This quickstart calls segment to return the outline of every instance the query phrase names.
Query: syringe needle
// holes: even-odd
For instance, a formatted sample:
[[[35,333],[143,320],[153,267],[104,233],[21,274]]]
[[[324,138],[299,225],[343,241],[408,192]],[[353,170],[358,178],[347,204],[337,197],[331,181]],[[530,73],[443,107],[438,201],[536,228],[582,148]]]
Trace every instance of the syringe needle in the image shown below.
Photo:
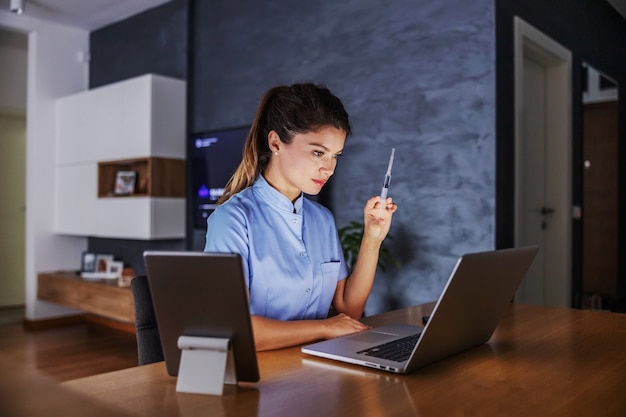
[[[395,152],[395,148],[392,148],[392,150],[383,186],[381,191],[380,198],[379,208],[377,216],[377,220],[381,218],[382,211],[387,197],[391,176],[391,171],[393,164],[394,156]]]

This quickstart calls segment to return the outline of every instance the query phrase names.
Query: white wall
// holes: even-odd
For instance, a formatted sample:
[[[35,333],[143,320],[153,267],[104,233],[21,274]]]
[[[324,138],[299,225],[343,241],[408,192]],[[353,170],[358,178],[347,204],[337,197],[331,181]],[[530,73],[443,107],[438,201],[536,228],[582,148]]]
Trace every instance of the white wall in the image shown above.
[[[26,260],[25,265],[26,319],[34,320],[68,314],[70,310],[36,299],[37,272],[64,269],[79,269],[80,255],[87,245],[86,238],[60,236],[53,234],[53,207],[55,183],[54,166],[55,144],[55,99],[70,94],[88,89],[88,66],[77,59],[80,52],[88,51],[89,32],[38,20],[25,15],[18,16],[7,11],[0,11],[0,27],[28,34],[28,61],[26,111],[27,116],[26,135]]]

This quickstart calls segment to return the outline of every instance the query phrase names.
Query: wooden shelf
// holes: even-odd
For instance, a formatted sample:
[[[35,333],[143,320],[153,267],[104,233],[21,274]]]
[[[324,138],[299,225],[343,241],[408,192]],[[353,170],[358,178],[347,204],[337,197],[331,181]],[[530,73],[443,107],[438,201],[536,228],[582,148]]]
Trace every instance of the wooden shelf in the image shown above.
[[[98,162],[98,198],[148,197],[172,197],[181,198],[185,197],[185,161],[181,159],[152,157],[134,159]],[[134,193],[127,195],[115,195],[114,193],[117,171],[134,171],[136,176]]]
[[[73,271],[58,271],[60,272],[38,273],[37,299],[53,302],[126,323],[134,323],[134,300],[129,287],[119,287],[116,280],[86,280],[81,278]]]

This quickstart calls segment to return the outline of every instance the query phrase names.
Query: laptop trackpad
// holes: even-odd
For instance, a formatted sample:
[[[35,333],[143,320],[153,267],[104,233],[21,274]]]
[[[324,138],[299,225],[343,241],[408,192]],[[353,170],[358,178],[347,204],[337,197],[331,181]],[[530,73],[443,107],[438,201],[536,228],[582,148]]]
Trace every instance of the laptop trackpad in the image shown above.
[[[397,337],[397,335],[388,333],[383,333],[372,331],[363,333],[350,337],[347,339],[361,342],[374,343],[388,339],[392,338]]]

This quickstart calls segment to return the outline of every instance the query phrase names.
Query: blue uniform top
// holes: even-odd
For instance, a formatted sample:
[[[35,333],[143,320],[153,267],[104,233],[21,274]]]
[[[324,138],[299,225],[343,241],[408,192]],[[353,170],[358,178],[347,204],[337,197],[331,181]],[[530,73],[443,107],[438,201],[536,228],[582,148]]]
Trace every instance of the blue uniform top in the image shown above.
[[[344,259],[333,216],[326,207],[300,196],[293,205],[290,200],[268,184],[260,175],[252,186],[234,195],[227,201],[216,208],[207,221],[205,252],[218,252],[239,253],[243,259],[245,278],[249,289],[251,314],[282,320],[313,319],[326,318],[338,281],[348,276],[348,268]]]

